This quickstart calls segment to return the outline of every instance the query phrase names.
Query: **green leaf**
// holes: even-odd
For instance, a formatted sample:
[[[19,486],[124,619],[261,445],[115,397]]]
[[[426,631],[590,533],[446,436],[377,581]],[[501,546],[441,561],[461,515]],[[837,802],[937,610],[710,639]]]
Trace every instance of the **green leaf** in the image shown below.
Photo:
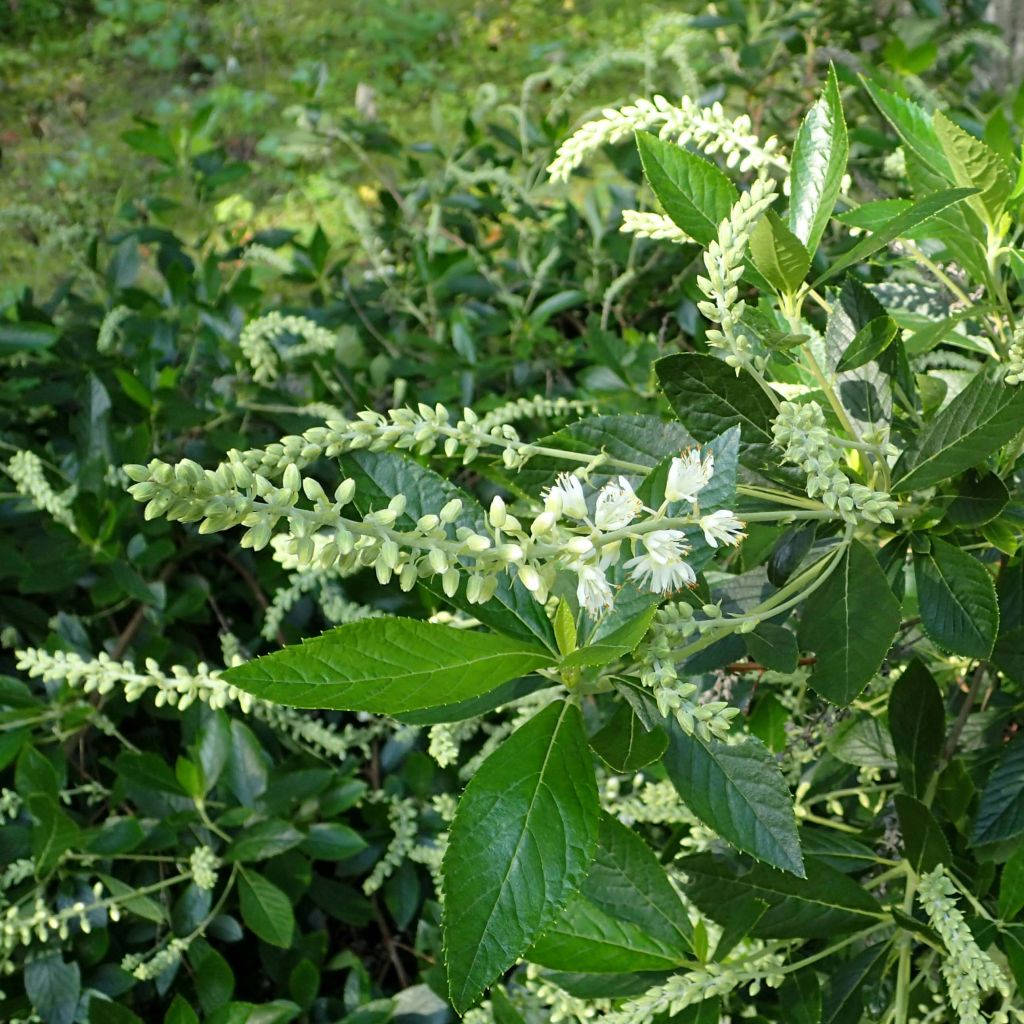
[[[575,618],[569,603],[563,598],[558,603],[553,622],[558,650],[564,656],[576,650],[578,642],[578,636]]]
[[[919,874],[930,871],[939,865],[952,863],[952,855],[948,842],[933,814],[925,804],[911,796],[901,793],[896,793],[894,799],[904,843],[904,856],[915,872]]]
[[[454,704],[408,712],[395,715],[396,719],[413,725],[431,725],[439,723],[463,721],[470,718],[474,718],[542,689],[550,687],[550,679],[535,674],[511,680],[482,695]]]
[[[568,668],[587,666],[602,666],[625,656],[635,650],[649,630],[657,609],[652,605],[611,633],[589,643],[585,646],[569,653],[561,660],[561,667]]]
[[[592,860],[598,835],[599,806],[596,782],[579,709],[569,703],[555,702],[539,713],[493,752],[469,782],[458,806],[443,864],[445,899],[443,923],[445,957],[451,1000],[461,1014],[547,929],[582,881]]]
[[[163,1024],[199,1024],[199,1019],[196,1013],[180,994],[176,994],[164,1018]]]
[[[845,351],[837,367],[838,373],[855,369],[878,357],[896,337],[898,325],[889,315],[883,315],[870,321],[861,327]]]
[[[799,876],[803,876],[804,868],[790,792],[775,759],[759,740],[750,736],[739,743],[731,744],[688,735],[676,726],[669,729],[669,745],[664,761],[668,775],[687,807],[703,822],[739,849],[761,860]]]
[[[820,1024],[822,1011],[822,998],[820,986],[813,968],[794,973],[780,990],[779,996],[780,1004],[786,1007],[787,1019],[785,1024]]]
[[[23,977],[25,992],[36,1012],[45,1024],[71,1024],[75,1017],[81,990],[80,968],[76,962],[65,963],[59,951],[38,956],[25,964]]]
[[[837,568],[804,606],[798,634],[802,650],[815,652],[817,659],[808,682],[825,699],[841,706],[849,704],[876,674],[893,641],[900,624],[900,606],[893,594],[886,577],[872,553],[857,540],[850,545]]]
[[[999,917],[1004,921],[1012,921],[1024,907],[1024,846],[1021,846],[1004,865],[999,887],[998,909]]]
[[[775,408],[771,400],[748,374],[737,375],[727,364],[713,356],[688,353],[669,356],[656,361],[655,369],[660,385],[672,409],[694,439],[707,443],[737,425],[741,430],[740,462],[754,469],[778,467],[778,453],[772,447],[771,425],[775,416]]]
[[[735,911],[723,925],[722,930],[714,951],[713,959],[721,963],[735,947],[745,938],[749,936],[763,915],[767,912],[769,905],[766,901],[755,898],[736,906]]]
[[[977,658],[987,658],[992,651],[999,625],[999,609],[993,580],[985,566],[967,552],[934,536],[928,553],[915,552],[913,561],[918,593],[918,604],[924,630],[933,641],[946,652]]]
[[[598,973],[667,970],[678,967],[692,952],[691,940],[692,930],[686,910],[652,851],[640,837],[606,813],[601,820],[596,856],[579,892],[572,896],[563,912],[524,955],[530,961],[556,970]]]
[[[786,226],[779,216],[769,209],[758,221],[751,233],[749,245],[751,257],[756,268],[777,291],[783,294],[793,294],[798,290],[806,275],[810,265],[810,256],[802,243]]]
[[[805,879],[782,872],[762,864],[742,867],[711,854],[697,854],[676,862],[688,879],[686,891],[697,907],[714,920],[726,923],[753,899],[767,903],[768,909],[751,929],[751,935],[762,938],[830,938],[837,934],[862,929],[880,921],[880,907],[858,883],[814,858],[807,858]]]
[[[64,853],[77,845],[80,840],[80,831],[77,825],[61,808],[58,802],[47,794],[30,795],[26,802],[28,809],[34,820],[32,831],[32,851],[37,877],[43,877],[59,862]]]
[[[360,515],[385,507],[392,498],[401,493],[407,500],[405,511],[396,521],[395,529],[414,530],[417,520],[425,514],[434,513],[455,497],[463,503],[463,511],[452,526],[469,528],[478,533],[485,533],[486,514],[476,499],[433,471],[409,459],[391,452],[348,452],[339,459],[340,471],[357,482],[353,503]],[[429,579],[421,582],[425,589],[472,616],[489,628],[528,643],[538,641],[552,651],[556,650],[553,628],[542,607],[518,580],[502,573],[494,597],[482,605],[469,603],[466,592],[466,578],[462,579],[454,597],[445,596],[439,582]]]
[[[823,1004],[822,1024],[860,1024],[863,1019],[864,993],[882,975],[891,947],[891,942],[887,939],[866,949],[847,962],[836,965],[831,973]]]
[[[307,835],[299,846],[300,851],[313,860],[321,860],[338,861],[347,859],[367,848],[367,843],[355,830],[339,822],[314,822],[309,828]]]
[[[90,998],[88,1020],[90,1024],[143,1024],[142,1019],[126,1007],[122,1006],[107,999],[94,996]]]
[[[976,188],[978,192],[968,198],[968,203],[987,225],[995,227],[1014,188],[1013,176],[1005,161],[984,142],[970,135],[939,111],[934,111],[933,127],[948,161],[957,185]]]
[[[803,243],[807,252],[814,255],[841,191],[841,183],[846,167],[849,150],[847,132],[835,69],[830,65],[826,84],[821,96],[804,118],[796,138],[791,161],[789,225],[795,238]]]
[[[663,140],[647,132],[636,132],[636,140],[645,176],[667,215],[699,244],[706,246],[717,237],[719,226],[738,199],[738,192],[727,176],[715,165],[683,147]]]
[[[755,662],[771,670],[788,673],[794,672],[798,666],[799,652],[796,636],[789,630],[784,627],[771,622],[760,622],[754,630],[744,636],[748,653]]]
[[[959,483],[956,496],[946,511],[946,521],[963,529],[975,529],[997,518],[1009,503],[1010,495],[1004,482],[994,473],[980,474],[976,471],[969,471]]]
[[[242,918],[247,927],[262,940],[273,946],[286,949],[291,946],[295,925],[291,901],[283,891],[261,875],[249,869],[241,869],[238,879],[239,902]]]
[[[989,777],[981,796],[980,804],[971,835],[970,844],[975,847],[1017,838],[1024,833],[1024,736],[1018,735],[1005,749],[999,762]]]
[[[971,189],[955,188],[937,192],[915,202],[912,207],[896,216],[879,229],[863,239],[832,263],[826,271],[815,280],[813,287],[817,288],[825,281],[851,266],[864,261],[869,256],[892,241],[907,234],[919,225],[929,220],[937,214],[962,201],[975,191]]]
[[[934,678],[919,659],[914,659],[895,683],[890,694],[888,709],[889,728],[896,756],[900,780],[905,792],[920,799],[924,797],[939,760],[945,736],[945,712],[942,698]]]
[[[617,772],[624,773],[634,772],[660,758],[667,747],[668,738],[664,730],[657,728],[647,730],[628,703],[622,702],[604,727],[590,738],[590,745],[602,760]]]
[[[59,330],[52,325],[29,321],[15,323],[0,318],[0,355],[7,355],[19,352],[38,352],[52,347],[60,336]]]
[[[676,1024],[719,1024],[721,1017],[721,998],[716,996],[691,1005],[672,1015],[671,1020]]]
[[[282,820],[269,820],[247,827],[232,844],[223,859],[227,862],[242,862],[268,859],[300,844],[304,838],[303,834],[291,824]]]
[[[928,487],[980,465],[1024,428],[1024,388],[1007,386],[1001,382],[997,370],[980,371],[968,384],[934,419],[900,458],[894,467],[892,492],[901,493]]]
[[[552,663],[552,656],[538,648],[504,636],[454,628],[412,619],[383,618],[358,621],[224,672],[224,680],[260,698],[296,707],[393,713],[452,704],[483,694],[504,682]]]

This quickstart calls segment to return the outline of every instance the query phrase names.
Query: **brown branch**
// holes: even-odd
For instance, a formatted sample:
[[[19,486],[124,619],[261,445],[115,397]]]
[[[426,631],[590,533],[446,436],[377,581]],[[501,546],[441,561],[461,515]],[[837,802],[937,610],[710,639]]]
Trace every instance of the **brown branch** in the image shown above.
[[[220,552],[220,557],[242,578],[261,610],[265,611],[270,603],[256,578],[247,567],[232,555],[226,552]],[[276,640],[282,647],[286,645],[286,640],[280,627],[276,633]]]
[[[380,907],[376,894],[371,899],[371,904],[376,922],[380,931],[384,945],[393,966],[401,988],[408,988],[408,979],[389,927]]]
[[[116,661],[120,661],[124,655],[142,624],[144,620],[147,604],[140,603],[119,636],[111,652],[111,658]],[[158,582],[166,582],[177,569],[176,563],[168,563],[158,576]]]
[[[769,670],[768,667],[756,662],[737,662],[728,664],[724,668],[725,671],[730,673],[745,672],[764,672]],[[798,659],[798,665],[803,666],[816,664],[818,659],[813,656]]]

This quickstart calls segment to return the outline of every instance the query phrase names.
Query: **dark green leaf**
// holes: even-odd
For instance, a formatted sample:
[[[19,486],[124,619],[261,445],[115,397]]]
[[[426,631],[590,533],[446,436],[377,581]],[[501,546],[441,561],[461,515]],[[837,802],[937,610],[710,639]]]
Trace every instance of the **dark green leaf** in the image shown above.
[[[337,628],[297,646],[289,647],[224,672],[223,679],[258,697],[291,706],[393,713],[452,704],[483,694],[506,681],[552,663],[552,657],[544,651],[511,638],[408,619],[382,618],[362,620]]]
[[[902,493],[931,486],[980,465],[1024,427],[1024,388],[1008,386],[1002,383],[996,371],[982,371],[942,410],[900,458],[893,470],[893,493]]]
[[[667,215],[699,244],[706,245],[717,237],[719,226],[739,198],[736,188],[718,167],[683,147],[660,139],[646,132],[636,132],[636,139],[645,176]]]
[[[199,1019],[196,1013],[180,994],[176,994],[164,1018],[163,1024],[199,1024]]]
[[[29,351],[34,352],[50,348],[56,341],[60,334],[58,329],[48,324],[28,321],[15,323],[0,318],[0,355]]]
[[[951,864],[952,854],[945,836],[931,811],[921,801],[902,793],[897,793],[894,798],[904,845],[904,856],[914,870],[919,874],[930,871],[940,864]]]
[[[284,892],[261,875],[249,869],[241,869],[238,880],[239,904],[243,920],[248,928],[261,939],[271,945],[286,949],[291,945],[295,926],[295,921],[291,902]]]
[[[838,373],[855,369],[878,357],[896,337],[898,326],[894,320],[886,314],[870,321],[860,328],[843,355],[837,367]]]
[[[796,636],[787,628],[771,622],[760,622],[753,631],[744,636],[749,656],[759,664],[771,670],[788,673],[795,671],[798,665],[799,653]]]
[[[601,666],[621,658],[635,650],[648,631],[656,611],[656,607],[651,606],[613,632],[597,640],[593,640],[583,647],[573,651],[562,659],[561,666],[565,668],[588,666]]]
[[[26,802],[34,823],[32,830],[32,853],[38,877],[43,877],[59,862],[64,853],[71,849],[79,842],[80,830],[73,820],[62,810],[58,802],[50,796],[41,794],[28,797]]]
[[[590,745],[603,761],[616,771],[622,773],[634,772],[660,758],[667,747],[668,737],[661,728],[647,730],[628,703],[622,702],[604,727],[590,738]]]
[[[825,699],[841,706],[849,704],[876,674],[900,626],[900,607],[874,555],[858,541],[853,541],[837,568],[804,606],[799,629],[799,639],[802,649],[815,652],[817,658],[809,683]]]
[[[790,792],[774,758],[758,739],[749,737],[735,744],[704,740],[674,727],[669,730],[669,745],[664,761],[669,777],[683,800],[698,818],[733,845],[761,860],[799,876],[803,876],[803,864]]]
[[[303,834],[290,823],[280,820],[269,820],[246,828],[233,843],[223,858],[227,862],[242,862],[269,859],[303,842]]]
[[[1020,846],[1004,865],[999,887],[998,909],[999,917],[1005,921],[1012,921],[1024,907],[1024,846]]]
[[[598,835],[599,809],[596,781],[578,707],[557,701],[544,709],[500,746],[474,775],[460,800],[443,865],[445,895],[444,915],[445,957],[452,1004],[463,1013],[501,973],[513,964],[555,918],[573,892],[581,884],[592,859]]]
[[[987,658],[992,650],[999,627],[999,611],[993,579],[985,566],[967,552],[938,538],[931,538],[929,553],[915,552],[913,560],[922,625],[929,637],[944,651],[976,658]]]
[[[24,966],[24,989],[36,1012],[45,1024],[71,1024],[75,1017],[81,990],[80,970],[77,962],[65,963],[58,951],[35,957]]]
[[[315,822],[309,828],[307,835],[298,849],[313,860],[344,860],[358,853],[367,847],[366,841],[350,827],[339,822]]]
[[[991,774],[982,793],[979,809],[973,827],[970,841],[972,846],[980,846],[1017,838],[1024,833],[1024,737],[1018,735],[1005,749],[998,764]]]
[[[779,216],[772,210],[768,210],[758,221],[751,233],[749,244],[751,257],[756,268],[775,289],[782,294],[793,294],[798,290],[806,275],[810,265],[810,256],[801,241],[791,233]]]
[[[924,797],[939,760],[945,736],[945,715],[943,701],[937,685],[931,674],[920,660],[914,659],[895,683],[890,694],[888,711],[889,727],[893,742],[901,784],[907,793],[920,799]]]
[[[973,470],[968,472],[958,486],[957,495],[946,511],[946,520],[954,525],[966,529],[975,529],[997,518],[1011,499],[1005,484],[995,473],[980,474]]]

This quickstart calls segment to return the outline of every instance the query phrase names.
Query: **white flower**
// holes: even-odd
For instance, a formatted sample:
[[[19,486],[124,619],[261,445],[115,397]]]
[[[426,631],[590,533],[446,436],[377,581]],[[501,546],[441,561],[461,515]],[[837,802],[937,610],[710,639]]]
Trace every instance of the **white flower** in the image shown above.
[[[545,508],[557,515],[563,514],[574,519],[584,519],[588,513],[586,502],[580,480],[568,473],[560,473],[556,479],[556,483],[541,495],[545,501]]]
[[[712,548],[717,548],[720,542],[727,545],[737,545],[745,536],[743,529],[745,524],[730,511],[726,510],[719,510],[701,517],[699,521],[700,528],[703,530],[706,541]]]
[[[620,476],[617,481],[611,481],[602,488],[598,494],[594,522],[598,529],[610,531],[621,529],[633,521],[643,508],[642,502],[635,494],[627,479]]]
[[[645,553],[626,562],[624,567],[630,571],[632,579],[658,593],[668,593],[685,586],[692,586],[697,582],[693,568],[682,558],[689,550],[682,531],[669,529],[651,532],[643,537]]]
[[[713,453],[709,452],[702,462],[699,449],[694,448],[686,451],[679,457],[673,459],[669,469],[665,492],[665,498],[669,501],[685,501],[696,504],[698,493],[709,483],[714,471],[714,462]]]
[[[591,617],[596,617],[612,607],[614,597],[612,589],[603,572],[593,564],[577,563],[572,566],[578,577],[577,596],[579,603]]]

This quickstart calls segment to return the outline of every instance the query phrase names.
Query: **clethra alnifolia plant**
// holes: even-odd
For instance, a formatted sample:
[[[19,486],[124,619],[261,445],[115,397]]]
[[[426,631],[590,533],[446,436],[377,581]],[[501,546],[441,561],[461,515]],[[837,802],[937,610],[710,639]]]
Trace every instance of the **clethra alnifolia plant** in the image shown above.
[[[893,195],[858,203],[846,170],[851,146],[834,69],[788,150],[715,106],[645,100],[605,114],[564,143],[549,173],[564,181],[604,145],[634,136],[656,209],[626,211],[623,227],[639,246],[666,246],[698,271],[692,298],[703,322],[692,350],[667,353],[650,370],[657,389],[645,414],[589,414],[544,437],[464,408],[422,404],[335,418],[262,448],[230,451],[210,469],[188,459],[123,467],[146,516],[195,525],[202,534],[236,529],[243,548],[267,550],[306,580],[343,578],[371,569],[379,586],[420,596],[431,617],[366,616],[228,669],[207,685],[265,716],[273,705],[389,716],[431,727],[430,752],[441,765],[454,764],[476,718],[502,707],[512,723],[491,733],[436,852],[446,984],[453,1008],[472,1022],[600,1019],[621,1024],[661,1021],[1006,1022],[1024,1020],[1024,740],[1024,585],[1020,456],[1024,446],[1024,352],[1019,320],[1022,167],[951,120],[866,81],[861,85],[891,127],[906,170]],[[266,377],[277,371],[272,340],[289,324],[271,318],[246,334],[247,351]],[[206,850],[189,867],[196,886],[216,887],[218,860]],[[17,482],[57,517],[65,510],[22,470]],[[396,863],[414,840],[395,805]],[[21,667],[41,673],[42,652],[25,651]],[[139,685],[161,686],[155,666]],[[303,344],[328,345],[312,328]]]

